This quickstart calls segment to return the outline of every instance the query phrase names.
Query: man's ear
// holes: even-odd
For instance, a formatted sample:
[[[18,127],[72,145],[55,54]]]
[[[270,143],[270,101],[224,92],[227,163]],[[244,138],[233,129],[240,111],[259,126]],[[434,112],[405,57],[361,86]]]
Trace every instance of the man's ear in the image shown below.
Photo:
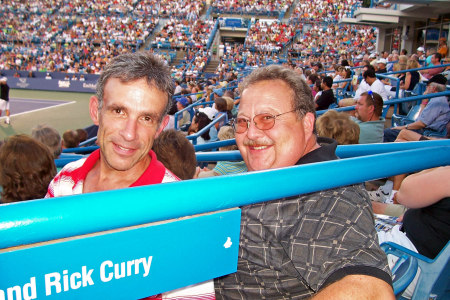
[[[155,137],[156,139],[159,135],[164,129],[167,125],[169,121],[169,117],[170,116],[166,115],[161,122],[159,128],[158,127],[157,131],[155,135]]]
[[[304,132],[306,140],[308,140],[314,132],[315,121],[315,117],[313,113],[309,112],[307,113],[306,113],[302,120],[304,129]]]
[[[99,112],[98,107],[99,103],[98,102],[98,98],[95,96],[91,96],[89,104],[89,108],[90,116],[92,120],[95,125],[99,125]]]

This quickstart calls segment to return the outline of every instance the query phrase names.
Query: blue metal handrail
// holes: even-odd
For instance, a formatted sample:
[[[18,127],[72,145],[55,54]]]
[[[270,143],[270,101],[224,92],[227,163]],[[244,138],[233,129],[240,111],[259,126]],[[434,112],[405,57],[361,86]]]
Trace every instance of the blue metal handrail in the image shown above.
[[[198,137],[199,137],[206,132],[209,131],[212,126],[215,126],[215,124],[225,119],[226,115],[224,114],[221,115],[215,119],[210,123],[199,131],[193,134],[186,137],[187,139],[192,140],[192,142],[195,146],[197,143],[197,141]]]
[[[341,158],[350,158],[360,156],[378,154],[400,151],[422,148],[441,146],[450,146],[450,140],[446,139],[436,140],[414,142],[382,143],[366,144],[344,145],[339,145],[336,150],[336,155]],[[241,161],[242,157],[238,149],[233,151],[200,152],[196,153],[197,162],[206,162],[229,161]]]
[[[170,183],[83,194],[50,199],[44,199],[19,202],[0,206],[0,248],[5,248],[114,229],[194,215],[286,197],[362,182],[369,180],[450,164],[450,146],[441,146],[410,150],[316,163],[273,170]],[[211,193],[218,195],[230,195],[226,197],[211,197]],[[229,193],[229,186],[233,186],[233,194]],[[332,178],[332,180],[323,180],[323,178]],[[128,201],[124,206],[124,199]]]

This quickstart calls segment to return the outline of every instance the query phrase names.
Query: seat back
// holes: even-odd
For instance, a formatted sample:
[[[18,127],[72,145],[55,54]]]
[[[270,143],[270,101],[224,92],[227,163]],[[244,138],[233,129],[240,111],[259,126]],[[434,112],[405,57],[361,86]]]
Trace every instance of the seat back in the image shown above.
[[[418,259],[418,264],[421,271],[412,299],[450,299],[450,275],[449,277],[450,269],[450,240],[434,260],[430,261]]]
[[[412,299],[449,299],[450,295],[450,267],[450,240],[440,253],[433,260],[422,255],[405,248],[392,242],[383,243],[381,247],[387,254],[391,254],[400,257],[392,270],[393,278],[394,293],[398,296],[403,292],[415,277],[418,269],[420,269],[420,274],[418,278]]]
[[[393,126],[400,126],[415,122],[419,116],[420,112],[420,105],[414,105],[409,111],[407,115],[405,116],[403,115],[393,114],[392,117]]]

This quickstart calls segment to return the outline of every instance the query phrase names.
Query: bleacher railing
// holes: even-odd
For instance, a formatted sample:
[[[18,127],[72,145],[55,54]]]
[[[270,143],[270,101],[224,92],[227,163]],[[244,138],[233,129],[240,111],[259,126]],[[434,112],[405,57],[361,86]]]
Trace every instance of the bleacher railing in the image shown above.
[[[0,265],[3,271],[0,280],[0,295],[17,295],[22,292],[25,299],[43,298],[49,296],[53,299],[105,298],[112,299],[139,298],[200,282],[236,271],[238,250],[240,211],[237,207],[352,184],[356,184],[369,180],[450,164],[450,140],[392,144],[397,150],[387,149],[388,153],[372,154],[387,146],[382,144],[339,146],[337,153],[342,153],[342,149],[365,148],[357,157],[264,171],[115,190],[55,198],[26,201],[0,206]],[[399,150],[403,145],[408,145],[409,150]]]

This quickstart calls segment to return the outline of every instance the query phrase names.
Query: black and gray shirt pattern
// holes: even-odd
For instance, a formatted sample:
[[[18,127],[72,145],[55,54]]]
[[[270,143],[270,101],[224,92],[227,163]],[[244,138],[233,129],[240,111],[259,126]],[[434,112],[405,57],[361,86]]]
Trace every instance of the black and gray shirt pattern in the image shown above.
[[[360,186],[352,185],[303,195],[250,205],[242,207],[241,232],[237,273],[215,279],[216,299],[297,299],[312,296],[322,288],[349,275],[356,274],[377,277],[391,284],[391,277],[385,254],[379,247],[370,200],[366,192]],[[322,156],[327,147],[321,147]]]

